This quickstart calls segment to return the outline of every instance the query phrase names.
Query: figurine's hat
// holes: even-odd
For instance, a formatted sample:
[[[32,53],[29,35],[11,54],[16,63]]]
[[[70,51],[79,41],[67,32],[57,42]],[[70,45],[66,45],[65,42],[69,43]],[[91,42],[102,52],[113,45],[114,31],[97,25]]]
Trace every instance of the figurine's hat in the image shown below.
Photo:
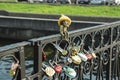
[[[58,21],[58,25],[61,26],[61,22],[63,21],[67,21],[69,26],[71,23],[71,19],[68,17],[62,14]]]

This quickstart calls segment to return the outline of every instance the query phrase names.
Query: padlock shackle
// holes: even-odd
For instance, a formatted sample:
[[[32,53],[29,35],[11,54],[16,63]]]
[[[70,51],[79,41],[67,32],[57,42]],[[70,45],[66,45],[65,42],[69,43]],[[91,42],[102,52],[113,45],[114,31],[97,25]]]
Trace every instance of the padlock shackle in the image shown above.
[[[89,46],[88,47],[91,53],[94,53],[93,49]]]
[[[53,43],[52,43],[55,48],[59,51],[62,52],[63,50],[61,47]]]

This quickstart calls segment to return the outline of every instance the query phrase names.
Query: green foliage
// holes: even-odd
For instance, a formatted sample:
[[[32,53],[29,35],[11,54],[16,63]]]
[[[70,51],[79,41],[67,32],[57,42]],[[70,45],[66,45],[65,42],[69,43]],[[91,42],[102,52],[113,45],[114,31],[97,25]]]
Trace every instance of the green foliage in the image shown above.
[[[0,10],[5,10],[13,12],[19,12],[32,13],[47,14],[60,14],[75,15],[90,16],[109,16],[116,17],[120,17],[120,6],[113,6],[97,5],[77,5],[61,4],[47,4],[43,3],[45,4],[42,3],[38,4],[22,3],[0,3]]]

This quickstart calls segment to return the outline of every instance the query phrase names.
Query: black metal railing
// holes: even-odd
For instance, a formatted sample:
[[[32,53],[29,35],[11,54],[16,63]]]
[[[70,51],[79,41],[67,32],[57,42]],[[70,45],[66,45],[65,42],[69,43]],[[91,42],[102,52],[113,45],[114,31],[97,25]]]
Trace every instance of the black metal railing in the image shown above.
[[[54,80],[80,80],[119,80],[120,78],[120,31],[120,21],[119,21],[108,24],[90,27],[88,28],[80,29],[72,31],[69,32],[69,41],[65,41],[61,39],[61,35],[60,34],[32,39],[28,40],[28,41],[16,44],[10,45],[4,47],[0,47],[0,57],[6,56],[7,55],[13,53],[15,56],[20,62],[20,69],[19,74],[17,80],[43,80],[49,80],[47,79]],[[27,45],[32,46],[34,49],[34,58],[33,73],[29,75],[26,76],[25,72],[24,59],[24,46],[26,46]],[[62,72],[58,73],[54,72],[56,73],[52,76],[49,76],[45,70],[43,70],[43,68],[46,69],[46,67],[50,66],[51,67],[55,67],[50,65],[54,64],[55,62],[55,65],[60,64],[62,67]],[[73,55],[76,56],[74,55],[78,56],[78,54],[73,54],[72,49],[75,47],[77,49],[79,54],[81,53],[87,56],[87,60],[83,59],[82,60],[83,56],[80,58],[80,61],[72,58]],[[68,72],[68,74],[65,70],[66,67],[70,69],[75,71],[74,74]],[[90,57],[90,54],[92,54],[92,57]],[[89,57],[88,55],[89,53]],[[72,59],[72,63],[71,61]]]

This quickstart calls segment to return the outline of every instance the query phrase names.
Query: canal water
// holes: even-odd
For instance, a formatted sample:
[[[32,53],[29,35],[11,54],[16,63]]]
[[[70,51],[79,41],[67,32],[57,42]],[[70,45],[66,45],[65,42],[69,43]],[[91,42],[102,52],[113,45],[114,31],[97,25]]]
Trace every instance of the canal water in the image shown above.
[[[8,56],[0,58],[0,80],[12,80],[13,77],[10,75],[10,70],[12,62],[14,62],[14,61],[13,57],[9,57]],[[25,53],[25,58],[26,72],[25,70],[26,74],[31,73],[32,73],[33,69],[33,61],[31,55],[32,57],[32,53],[29,53],[29,55],[26,55],[27,52],[29,52],[30,48],[25,47],[27,48],[24,50],[26,50]],[[18,42],[17,41],[11,40],[4,40],[0,39],[0,47],[3,46],[14,43]],[[30,50],[30,52],[31,52],[31,51]]]

